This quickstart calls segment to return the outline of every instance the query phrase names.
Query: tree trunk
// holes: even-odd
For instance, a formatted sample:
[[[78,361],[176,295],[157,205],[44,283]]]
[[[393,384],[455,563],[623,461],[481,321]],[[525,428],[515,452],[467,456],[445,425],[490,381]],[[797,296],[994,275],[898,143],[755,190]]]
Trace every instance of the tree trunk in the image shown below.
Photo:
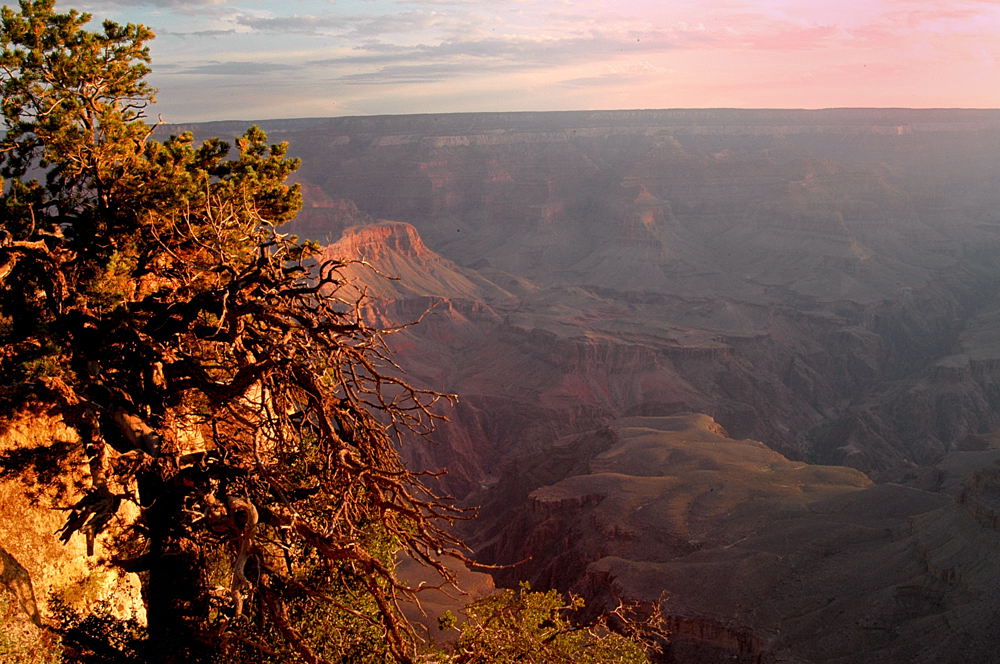
[[[150,545],[149,558],[150,567],[145,591],[149,636],[146,660],[152,664],[198,664],[209,661],[211,647],[206,638],[209,615],[208,595],[206,591],[204,558],[198,546],[187,537],[183,510],[185,499],[190,493],[190,483],[184,481],[184,476],[161,461],[155,469],[139,478],[140,499],[144,507],[144,524],[147,528]]]

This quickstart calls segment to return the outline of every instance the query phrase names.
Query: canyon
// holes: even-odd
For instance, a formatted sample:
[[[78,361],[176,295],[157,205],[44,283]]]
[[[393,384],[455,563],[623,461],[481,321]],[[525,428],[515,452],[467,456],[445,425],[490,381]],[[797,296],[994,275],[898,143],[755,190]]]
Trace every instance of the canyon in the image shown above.
[[[665,661],[709,663],[992,662],[1000,639],[1000,298],[1000,110],[833,109],[817,111],[683,110],[425,115],[265,121],[258,124],[303,161],[297,175],[307,205],[288,231],[324,244],[324,257],[343,259],[372,320],[402,327],[388,339],[410,382],[461,396],[430,444],[409,440],[405,452],[412,467],[448,470],[442,486],[463,504],[480,506],[480,517],[459,527],[480,562],[505,566],[493,574],[498,585],[520,582],[581,593],[596,610],[622,599],[662,603],[673,633]],[[161,130],[193,130],[198,137],[240,135],[247,123],[209,123]]]
[[[326,256],[358,259],[399,280],[385,280],[360,263],[348,269],[371,296],[372,315],[394,324],[422,319],[391,338],[396,356],[413,381],[461,396],[432,445],[409,448],[413,465],[448,469],[446,488],[482,513],[463,532],[482,562],[514,565],[495,574],[498,584],[531,583],[581,593],[597,607],[625,598],[663,603],[673,631],[669,662],[988,662],[1000,641],[997,544],[1000,377],[997,284],[1000,277],[1000,112],[841,109],[821,111],[646,111],[409,116],[263,122],[273,140],[287,140],[304,165],[298,175],[308,203],[292,231],[327,244]],[[227,126],[210,125],[197,131],[225,135]]]

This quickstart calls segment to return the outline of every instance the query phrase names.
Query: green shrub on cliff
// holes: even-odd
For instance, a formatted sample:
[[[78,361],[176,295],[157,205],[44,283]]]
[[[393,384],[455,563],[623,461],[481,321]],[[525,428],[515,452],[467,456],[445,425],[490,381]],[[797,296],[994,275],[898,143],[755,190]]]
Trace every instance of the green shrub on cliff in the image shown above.
[[[464,610],[465,620],[459,620],[452,614],[446,614],[440,621],[442,630],[457,629],[459,633],[455,644],[441,661],[451,664],[646,664],[650,661],[646,653],[657,649],[656,637],[662,636],[662,627],[656,615],[640,621],[624,616],[632,629],[645,629],[644,639],[630,638],[609,630],[605,618],[584,624],[573,618],[584,606],[583,599],[571,595],[568,601],[557,591],[532,592],[526,583],[518,589],[504,589],[473,602]]]

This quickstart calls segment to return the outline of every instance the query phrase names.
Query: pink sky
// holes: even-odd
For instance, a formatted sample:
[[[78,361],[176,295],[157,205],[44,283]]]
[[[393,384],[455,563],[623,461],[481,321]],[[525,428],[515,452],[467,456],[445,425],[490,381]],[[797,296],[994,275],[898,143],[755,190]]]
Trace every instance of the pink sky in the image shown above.
[[[625,55],[596,65],[596,75],[583,80],[594,86],[603,75],[605,92],[618,105],[632,98],[642,106],[828,107],[833,106],[955,106],[1000,107],[1000,2],[920,0],[784,0],[759,1],[719,0],[685,3],[682,9],[663,2],[636,0],[623,3],[621,27],[660,44],[649,51]],[[616,25],[612,9],[597,21],[607,26]],[[640,16],[649,27],[635,30]],[[605,3],[593,3],[597,17]],[[587,99],[593,88],[580,96]]]
[[[154,83],[160,88],[161,112],[172,121],[392,113],[681,107],[812,108],[841,106],[1000,107],[1000,0],[490,0],[104,0],[63,1],[63,6],[76,5],[112,19],[145,22],[160,34],[154,45]]]

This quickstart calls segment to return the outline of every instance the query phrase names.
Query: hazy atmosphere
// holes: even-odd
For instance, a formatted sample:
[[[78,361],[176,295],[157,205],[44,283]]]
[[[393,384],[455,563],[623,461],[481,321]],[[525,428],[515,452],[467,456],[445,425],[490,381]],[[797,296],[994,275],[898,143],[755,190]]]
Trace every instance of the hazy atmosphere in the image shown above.
[[[295,0],[109,0],[74,3],[99,18],[144,23],[155,30],[153,84],[160,89],[158,110],[169,123],[203,120],[451,112],[642,108],[1000,107],[1000,65],[1000,4],[987,0],[700,0],[693,2],[574,0]]]

